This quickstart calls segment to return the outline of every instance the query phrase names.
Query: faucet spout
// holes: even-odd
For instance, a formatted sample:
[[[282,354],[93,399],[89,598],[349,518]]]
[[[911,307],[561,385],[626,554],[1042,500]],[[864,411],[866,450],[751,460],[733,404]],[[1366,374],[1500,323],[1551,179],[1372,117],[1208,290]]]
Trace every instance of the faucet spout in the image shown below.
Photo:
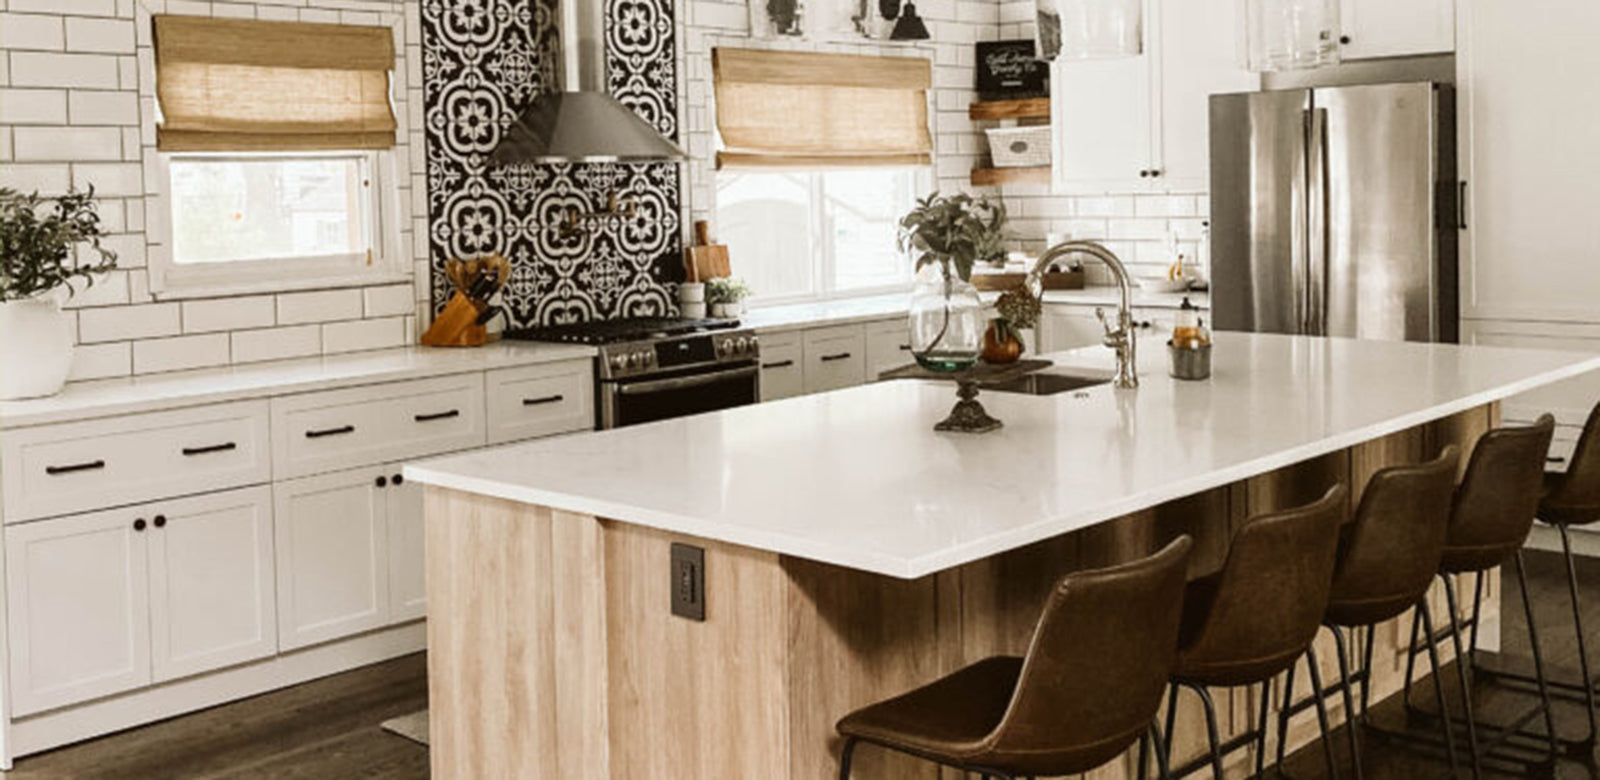
[[[1135,327],[1132,311],[1132,279],[1124,264],[1117,255],[1101,244],[1092,241],[1076,240],[1063,242],[1047,249],[1039,258],[1025,280],[1025,285],[1029,292],[1042,299],[1043,275],[1052,264],[1063,257],[1076,253],[1087,254],[1103,263],[1110,271],[1119,288],[1120,298],[1115,326],[1106,322],[1103,312],[1096,310],[1105,330],[1105,345],[1116,352],[1117,364],[1114,386],[1118,388],[1133,389],[1138,387]]]

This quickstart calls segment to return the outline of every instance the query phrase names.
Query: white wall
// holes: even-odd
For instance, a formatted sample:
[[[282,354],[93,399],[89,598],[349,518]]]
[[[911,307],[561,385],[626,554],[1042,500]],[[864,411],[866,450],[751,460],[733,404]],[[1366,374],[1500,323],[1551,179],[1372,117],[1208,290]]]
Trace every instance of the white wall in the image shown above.
[[[402,252],[419,280],[426,280],[426,241],[412,239],[415,231],[425,230],[425,203],[420,124],[421,77],[417,0],[261,0],[257,2],[208,2],[196,0],[0,0],[0,186],[49,194],[95,185],[104,222],[115,233],[106,244],[119,254],[119,270],[74,299],[79,343],[73,379],[105,378],[393,346],[415,342],[419,301],[427,291],[409,282],[373,287],[178,301],[156,301],[150,296],[145,268],[150,257],[168,251],[147,221],[152,198],[160,197],[154,181],[154,93],[150,16],[163,13],[382,26],[393,27],[399,59],[395,71]]]

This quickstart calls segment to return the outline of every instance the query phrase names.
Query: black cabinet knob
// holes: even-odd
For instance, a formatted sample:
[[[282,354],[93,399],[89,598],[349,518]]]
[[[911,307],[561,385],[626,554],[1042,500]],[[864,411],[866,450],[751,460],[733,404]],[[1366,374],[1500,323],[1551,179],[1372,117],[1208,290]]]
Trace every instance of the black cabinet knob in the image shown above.
[[[391,480],[393,485],[398,486],[403,484],[404,478],[402,474],[395,474]]]
[[[1149,172],[1152,178],[1159,177],[1163,174],[1163,171],[1159,169],[1153,169]]]
[[[1141,178],[1148,178],[1152,172],[1148,170],[1140,170],[1139,174]]]
[[[383,476],[376,477],[376,486],[380,488],[386,487],[388,482],[387,478]]]
[[[133,529],[137,532],[142,532],[146,527],[146,521],[141,518],[135,520],[133,523]]]
[[[1340,44],[1345,45],[1349,45],[1351,42],[1351,37],[1347,35],[1342,35],[1339,39]]]
[[[167,523],[167,518],[163,515],[156,515],[153,520],[153,523],[156,528],[163,528]]]

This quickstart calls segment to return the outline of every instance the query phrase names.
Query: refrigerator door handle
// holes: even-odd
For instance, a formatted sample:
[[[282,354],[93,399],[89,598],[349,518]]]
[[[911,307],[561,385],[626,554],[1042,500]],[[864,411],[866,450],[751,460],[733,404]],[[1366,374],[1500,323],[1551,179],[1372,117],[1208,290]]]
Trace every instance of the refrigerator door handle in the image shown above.
[[[1307,179],[1307,284],[1306,298],[1308,334],[1322,336],[1327,334],[1330,240],[1330,197],[1328,111],[1324,108],[1313,108],[1308,112]]]
[[[1308,189],[1310,182],[1308,167],[1308,145],[1305,141],[1309,139],[1312,109],[1302,109],[1300,133],[1301,142],[1296,144],[1293,163],[1295,171],[1291,188],[1291,246],[1290,267],[1291,283],[1294,291],[1293,312],[1298,335],[1309,335],[1309,296],[1310,290],[1308,248],[1308,231],[1310,196]]]

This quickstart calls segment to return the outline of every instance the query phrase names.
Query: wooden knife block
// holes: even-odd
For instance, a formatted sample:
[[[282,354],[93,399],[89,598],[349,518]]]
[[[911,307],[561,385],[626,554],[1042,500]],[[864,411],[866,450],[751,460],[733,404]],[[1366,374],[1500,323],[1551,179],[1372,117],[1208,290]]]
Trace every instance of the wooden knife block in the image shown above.
[[[488,340],[487,327],[475,323],[480,311],[460,292],[456,292],[422,337],[421,341],[425,346],[448,347],[472,347],[484,345]]]

